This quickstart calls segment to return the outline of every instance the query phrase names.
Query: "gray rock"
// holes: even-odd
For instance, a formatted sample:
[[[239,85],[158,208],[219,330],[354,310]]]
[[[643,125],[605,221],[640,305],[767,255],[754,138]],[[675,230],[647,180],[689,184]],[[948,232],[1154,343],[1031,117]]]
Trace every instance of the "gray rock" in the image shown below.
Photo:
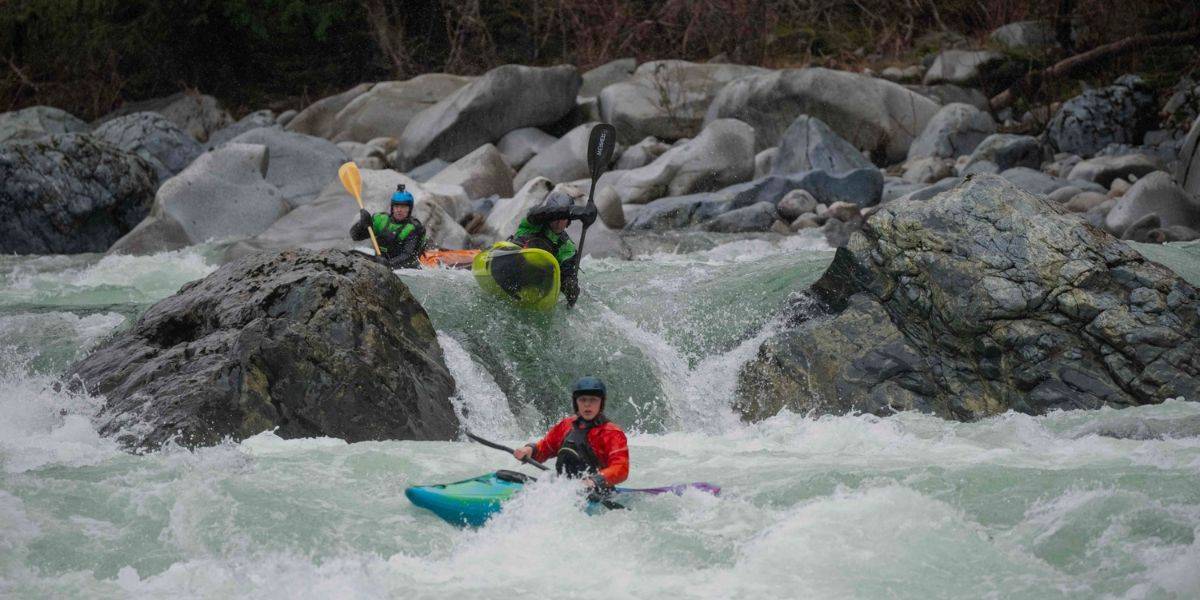
[[[636,58],[624,58],[614,60],[583,73],[582,78],[582,84],[577,95],[584,97],[594,97],[599,95],[603,89],[611,85],[625,81],[632,77],[637,67]]]
[[[962,179],[953,177],[948,177],[937,182],[932,185],[921,187],[897,198],[895,202],[912,201],[925,201],[954,188],[962,181]]]
[[[949,84],[940,84],[931,86],[917,85],[905,85],[907,89],[930,99],[941,105],[946,105],[954,103],[961,103],[970,105],[982,111],[986,112],[990,110],[989,99],[979,88],[965,87]]]
[[[1077,155],[1066,153],[1056,153],[1051,162],[1042,164],[1042,170],[1048,174],[1058,177],[1067,177],[1076,164],[1082,162],[1082,158]]]
[[[807,114],[820,119],[852,145],[868,152],[876,163],[895,163],[905,159],[910,143],[939,109],[937,103],[894,83],[857,74],[820,68],[782,70],[742,78],[727,85],[717,94],[708,110],[706,121],[721,118],[738,118],[750,124],[755,130],[758,150],[776,146],[788,126],[801,114]]]
[[[544,68],[515,65],[505,65],[491,70],[415,116],[409,122],[400,138],[398,157],[402,169],[422,164],[433,158],[454,161],[486,143],[493,143],[514,129],[552,124],[568,114],[574,108],[576,94],[582,82],[579,73],[570,64]]]
[[[357,95],[334,114],[327,137],[335,142],[348,141],[364,142],[380,137],[400,138],[409,122],[420,112],[434,105],[470,82],[473,78],[439,73],[429,73],[402,81],[390,81],[377,83],[364,93]]]
[[[442,170],[436,175],[429,179],[427,183],[458,185],[462,187],[468,199],[482,198],[493,195],[508,197],[513,196],[513,170],[505,161],[496,147],[490,144],[486,144]]]
[[[769,231],[778,216],[774,203],[763,201],[749,206],[732,210],[718,216],[704,223],[701,227],[707,231],[731,233],[762,231]]]
[[[923,81],[924,85],[935,85],[944,83],[966,85],[977,83],[998,63],[1003,61],[1004,55],[997,52],[983,50],[979,51],[961,50],[944,50],[938,54],[933,63],[925,75]]]
[[[290,109],[282,112],[276,118],[276,124],[281,127],[287,127],[290,123],[300,112],[294,109]]]
[[[638,66],[633,76],[625,81],[606,86],[599,96],[602,119],[616,127],[619,141],[624,144],[633,144],[649,135],[668,141],[693,137],[704,127],[705,113],[716,94],[729,82],[748,75],[766,73],[765,69],[749,66],[714,63],[703,64],[677,60],[663,60],[644,63]]]
[[[1109,201],[1109,198],[1103,194],[1091,191],[1080,191],[1068,200],[1064,206],[1068,211],[1079,213],[1087,213]]]
[[[1001,172],[1000,176],[1007,180],[1017,187],[1029,193],[1041,196],[1045,196],[1056,190],[1070,185],[1067,180],[1046,175],[1040,171],[1026,167],[1015,167]]]
[[[432,178],[446,168],[450,166],[450,163],[441,159],[434,159],[408,171],[407,175],[417,182],[425,182]]]
[[[555,142],[557,138],[546,133],[539,129],[531,127],[526,127],[513,130],[501,137],[496,146],[510,166],[515,169],[519,169],[536,155]]]
[[[219,101],[211,96],[186,92],[182,92],[170,96],[127,104],[101,119],[100,124],[117,117],[144,111],[158,112],[201,142],[206,142],[211,134],[233,123],[231,115],[220,105]]]
[[[801,189],[795,189],[784,195],[779,201],[777,206],[777,210],[781,218],[793,221],[803,214],[808,213],[815,212],[818,202],[808,191]]]
[[[285,202],[292,208],[302,205],[314,199],[331,181],[336,180],[339,167],[351,158],[329,140],[272,127],[254,129],[232,139],[229,144],[256,144],[268,147],[266,180],[280,191]]]
[[[902,178],[908,182],[919,183],[933,183],[955,175],[954,166],[954,160],[932,157],[910,159],[904,163]]]
[[[339,142],[335,145],[341,150],[361,169],[375,169],[375,170],[387,168],[388,164],[385,151],[380,147],[357,142],[345,141],[347,142]]]
[[[526,183],[512,198],[502,199],[497,201],[487,219],[487,225],[501,239],[509,238],[515,232],[521,220],[525,218],[529,210],[541,204],[554,187],[554,183],[544,178],[535,178]]]
[[[779,152],[778,147],[769,148],[760,152],[755,155],[755,167],[754,178],[756,179],[764,177],[770,174],[773,169],[774,164]]]
[[[912,183],[899,178],[890,178],[886,178],[881,200],[881,203],[887,203],[897,199],[913,192],[927,188],[929,184],[921,183]]]
[[[909,159],[928,157],[946,158],[953,159],[963,155],[971,154],[982,141],[995,132],[995,124],[990,115],[970,105],[961,103],[952,103],[941,108],[928,123],[910,147],[907,155]]]
[[[383,266],[346,252],[292,250],[256,255],[228,265],[148,309],[131,328],[102,343],[92,354],[72,366],[68,373],[86,389],[106,399],[96,419],[100,431],[134,450],[157,449],[170,438],[187,447],[214,445],[229,437],[237,441],[270,430],[285,438],[330,436],[350,441],[401,439],[453,439],[459,426],[449,399],[455,388],[429,318],[401,280]]]
[[[1178,166],[1174,172],[1176,181],[1189,193],[1195,195],[1200,195],[1200,117],[1197,117],[1187,135],[1180,146]]]
[[[1200,394],[1200,293],[1169,270],[1148,260],[1123,243],[994,176],[980,175],[927,202],[894,202],[882,207],[836,256],[827,273],[786,313],[792,326],[767,341],[740,373],[736,404],[746,418],[757,421],[785,408],[804,414],[861,411],[884,415],[901,410],[915,410],[968,421],[1010,411],[1039,414],[1052,410],[1133,406]]]
[[[895,66],[884,68],[880,74],[882,78],[899,83],[904,83],[918,81],[921,79],[925,71],[920,65],[913,65],[903,68]]]
[[[1131,175],[1140,177],[1159,169],[1157,161],[1145,155],[1139,154],[1120,156],[1101,156],[1082,161],[1072,168],[1068,178],[1095,182],[1103,186],[1108,187],[1114,179],[1121,178],[1127,179]]]
[[[333,126],[336,115],[352,101],[359,96],[367,92],[374,87],[375,83],[362,83],[338,94],[324,98],[315,102],[298,113],[284,126],[287,130],[328,139],[333,137]]]
[[[1050,22],[1044,21],[1031,20],[1011,23],[1002,26],[994,30],[989,36],[990,40],[1007,48],[1014,49],[1036,50],[1057,45],[1054,29]]]
[[[1164,172],[1156,171],[1141,178],[1118,200],[1106,219],[1106,225],[1110,231],[1123,232],[1146,215],[1155,214],[1159,217],[1161,228],[1178,225],[1195,228],[1200,226],[1200,201],[1188,194]]]
[[[1049,123],[1046,132],[1047,141],[1059,151],[1071,152],[1086,158],[1094,155],[1110,143],[1138,143],[1153,126],[1156,117],[1153,94],[1139,78],[1127,75],[1119,78],[1114,85],[1096,89],[1091,89],[1065,102]]]
[[[968,166],[977,162],[984,161],[992,162],[1002,171],[1015,167],[1026,167],[1037,170],[1043,162],[1044,150],[1038,139],[1031,136],[998,133],[986,137],[973,151],[969,160]]]
[[[611,187],[623,204],[643,204],[664,196],[674,196],[717,189],[750,179],[754,171],[754,131],[745,123],[732,119],[721,119],[708,124],[697,137],[670,149],[649,165],[626,171],[610,185],[597,186],[597,194],[604,187]]]
[[[86,134],[53,134],[38,140],[0,143],[0,253],[35,254],[69,254],[104,251],[120,237],[134,228],[149,213],[158,179],[152,165],[138,156]]]
[[[1107,200],[1093,207],[1084,213],[1084,218],[1086,222],[1100,230],[1106,230],[1105,222],[1108,214],[1117,201],[1112,198],[1108,198]]]
[[[1076,186],[1068,185],[1054,190],[1046,195],[1047,200],[1059,204],[1065,204],[1077,195],[1084,191]]]
[[[47,106],[35,106],[16,111],[0,113],[0,143],[25,140],[35,140],[54,134],[81,133],[87,132],[90,128],[86,123],[63,110]]]
[[[639,168],[650,164],[671,148],[671,146],[653,137],[647,137],[622,152],[613,169],[618,170],[627,170]]]
[[[248,131],[264,127],[280,127],[272,111],[264,109],[259,111],[252,112],[236,122],[212,133],[207,140],[206,147],[210,149],[221,145]]]
[[[535,177],[544,177],[556,182],[568,182],[591,177],[587,161],[588,143],[591,131],[597,123],[586,123],[576,127],[554,143],[544,149],[536,156],[527,162],[516,175],[511,186],[519,188]],[[503,196],[510,196],[511,191]]]
[[[800,115],[784,133],[779,143],[779,151],[775,159],[771,170],[772,174],[783,175],[813,170],[825,170],[836,174],[862,168],[873,168],[872,163],[856,148],[835,133],[820,119],[806,115]]]
[[[203,152],[203,146],[192,137],[159,113],[151,112],[139,112],[116,118],[97,127],[94,133],[96,137],[124,150],[137,154],[153,166],[160,183],[180,172]]]

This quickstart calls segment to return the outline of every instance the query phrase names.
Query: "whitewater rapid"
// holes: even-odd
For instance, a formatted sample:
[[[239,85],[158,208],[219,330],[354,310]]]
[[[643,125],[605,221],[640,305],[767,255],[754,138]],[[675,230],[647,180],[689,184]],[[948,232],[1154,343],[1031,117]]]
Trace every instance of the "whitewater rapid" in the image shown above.
[[[706,480],[724,487],[720,498],[698,492],[634,500],[629,510],[585,517],[576,490],[566,482],[540,481],[479,530],[460,530],[407,503],[404,486],[456,480],[516,464],[501,453],[466,442],[344,442],[333,439],[283,440],[270,433],[193,451],[175,447],[143,456],[126,454],[90,424],[101,399],[57,391],[58,373],[107,334],[126,325],[151,303],[216,268],[203,250],[144,257],[0,257],[0,551],[0,597],[413,598],[581,597],[586,598],[1195,598],[1200,592],[1200,438],[1127,440],[1092,434],[1105,424],[1145,418],[1177,423],[1200,417],[1200,404],[1180,400],[1122,411],[1058,412],[1043,417],[1009,414],[965,425],[916,414],[816,418],[787,413],[757,424],[743,424],[729,407],[738,369],[778,326],[773,317],[788,295],[819,276],[831,252],[798,237],[781,242],[741,241],[698,252],[583,262],[586,296],[577,309],[543,317],[512,314],[476,293],[467,273],[399,272],[430,313],[458,389],[453,407],[467,427],[513,444],[529,440],[565,410],[562,389],[576,375],[595,370],[611,380],[613,416],[631,429],[632,486]],[[1198,255],[1195,247],[1165,248],[1163,262],[1184,273]]]

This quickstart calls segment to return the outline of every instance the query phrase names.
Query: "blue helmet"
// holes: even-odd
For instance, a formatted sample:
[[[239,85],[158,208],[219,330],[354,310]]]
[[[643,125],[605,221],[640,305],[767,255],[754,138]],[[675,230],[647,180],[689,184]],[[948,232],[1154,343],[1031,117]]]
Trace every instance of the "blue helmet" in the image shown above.
[[[586,395],[597,396],[601,398],[601,412],[604,408],[606,399],[606,387],[602,380],[593,376],[585,376],[578,379],[572,387],[572,405],[576,405],[575,400],[582,395]]]
[[[391,201],[391,205],[406,205],[413,207],[414,203],[414,199],[413,195],[405,190],[405,184],[399,184],[396,191],[392,194]]]

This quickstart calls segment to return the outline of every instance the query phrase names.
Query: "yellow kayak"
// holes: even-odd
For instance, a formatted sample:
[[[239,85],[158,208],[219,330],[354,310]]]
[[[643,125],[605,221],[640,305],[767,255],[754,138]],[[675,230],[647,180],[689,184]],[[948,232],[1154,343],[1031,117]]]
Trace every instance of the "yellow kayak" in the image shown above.
[[[560,267],[556,258],[544,249],[524,248],[510,242],[498,242],[489,249],[482,251],[473,258],[472,271],[476,280],[483,289],[514,302],[519,306],[545,311],[552,311],[557,304],[560,282]]]

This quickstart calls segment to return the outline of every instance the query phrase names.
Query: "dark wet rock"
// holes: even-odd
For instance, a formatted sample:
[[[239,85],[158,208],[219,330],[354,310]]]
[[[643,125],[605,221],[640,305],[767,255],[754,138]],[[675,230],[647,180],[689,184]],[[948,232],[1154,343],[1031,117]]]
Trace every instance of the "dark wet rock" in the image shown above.
[[[1043,146],[1036,137],[1012,134],[992,134],[983,140],[973,151],[968,162],[968,167],[972,164],[979,162],[986,161],[993,163],[1002,171],[1015,167],[1025,167],[1037,169],[1041,166],[1045,153]]]
[[[779,142],[778,153],[774,158],[770,173],[778,175],[785,175],[814,170],[824,170],[835,174],[863,168],[873,168],[873,164],[856,148],[833,131],[820,119],[806,115],[800,115],[786,130]]]
[[[68,254],[104,251],[146,217],[152,205],[159,178],[153,166],[143,158],[86,134],[55,134],[41,139],[0,144],[0,252],[24,254]]]
[[[1114,85],[1089,90],[1065,102],[1049,123],[1046,133],[1047,140],[1056,150],[1077,154],[1086,158],[1093,156],[1110,143],[1139,143],[1146,132],[1154,127],[1156,116],[1154,95],[1138,77],[1128,75],[1118,78]]]
[[[787,314],[792,327],[765,342],[756,359],[745,365],[739,378],[738,403],[746,419],[763,419],[783,407],[799,412],[842,413],[854,410],[883,414],[910,408],[964,421],[1012,410],[1032,414],[1058,409],[1134,406],[1200,395],[1200,293],[1174,273],[1044,199],[1021,191],[1000,177],[980,175],[927,202],[895,202],[882,206],[838,253],[825,276],[794,302]]]
[[[779,216],[774,204],[766,201],[762,201],[747,207],[731,210],[704,223],[701,228],[707,231],[731,233],[759,231],[768,231]]]
[[[96,420],[101,434],[114,435],[129,449],[153,449],[173,438],[188,447],[216,444],[226,437],[238,440],[272,429],[283,438],[327,436],[353,441],[396,439],[452,439],[459,425],[448,399],[455,389],[427,314],[391,270],[349,252],[288,250],[254,255],[229,264],[148,309],[130,329],[113,337],[70,368],[69,375],[89,391],[107,399]]]
[[[119,148],[136,154],[149,162],[154,168],[161,182],[179,173],[205,151],[202,145],[167,118],[156,112],[139,112],[113,119],[97,127],[93,135]]]

